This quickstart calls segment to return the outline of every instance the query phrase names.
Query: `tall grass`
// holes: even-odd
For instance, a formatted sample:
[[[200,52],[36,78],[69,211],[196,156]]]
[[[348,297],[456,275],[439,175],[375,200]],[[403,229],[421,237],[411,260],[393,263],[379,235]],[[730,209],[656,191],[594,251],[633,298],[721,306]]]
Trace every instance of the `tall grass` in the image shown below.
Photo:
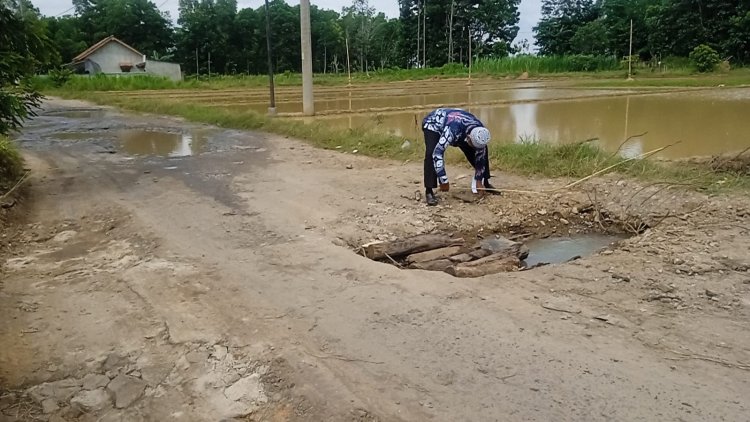
[[[589,143],[584,142],[556,145],[535,142],[515,144],[496,144],[491,147],[489,153],[491,162],[501,169],[529,176],[582,178],[610,166],[621,163],[612,171],[643,180],[673,183],[682,185],[688,184],[699,190],[711,191],[730,190],[750,190],[750,176],[745,168],[713,169],[710,165],[699,163],[674,163],[658,162],[646,159],[628,161],[604,151]]]
[[[617,70],[622,68],[620,63],[616,58],[609,56],[577,55],[561,56],[542,56],[520,55],[519,56],[494,59],[480,59],[475,62],[473,69],[480,73],[493,74],[517,74],[525,72],[535,75],[574,72],[596,72]]]
[[[0,135],[0,195],[4,194],[21,176],[23,172],[23,160],[18,150],[11,140],[4,136]]]
[[[210,77],[206,75],[188,75],[181,81],[174,81],[167,78],[150,75],[138,75],[116,76],[100,74],[95,76],[74,75],[61,87],[56,86],[51,77],[39,76],[34,79],[34,87],[41,91],[124,91],[170,89],[207,89],[256,88],[268,86],[268,75],[214,75]],[[356,72],[351,74],[352,83],[369,82],[388,82],[408,80],[412,79],[417,80],[438,77],[454,77],[468,74],[468,69],[461,65],[454,64],[436,68],[406,69],[384,69],[367,72]],[[345,73],[315,74],[315,84],[329,86],[344,85],[349,82],[349,75]],[[278,86],[297,86],[302,84],[302,77],[300,73],[284,72],[274,75],[274,83]]]
[[[728,73],[717,73],[695,76],[692,67],[682,59],[667,59],[660,68],[652,68],[640,63],[635,69],[636,83],[625,82],[626,68],[613,57],[577,55],[544,57],[524,55],[497,59],[479,59],[473,65],[471,73],[477,77],[496,77],[515,76],[525,72],[535,77],[571,77],[581,79],[580,85],[595,86],[651,85],[668,84],[676,86],[704,86],[712,84],[716,81],[728,80],[727,85],[737,85],[750,83],[750,69],[745,68],[735,69]],[[56,87],[51,77],[39,76],[34,79],[35,88],[41,91],[53,92],[68,91],[74,92],[89,91],[122,91],[176,89],[201,89],[214,90],[238,88],[259,88],[268,86],[268,75],[239,75],[188,75],[181,81],[173,81],[166,78],[150,75],[109,76],[103,75],[92,76],[74,75],[61,87]],[[392,82],[438,78],[459,78],[468,76],[468,67],[458,63],[451,63],[438,68],[394,69],[380,69],[367,72],[356,72],[351,74],[351,82],[356,83]],[[348,73],[315,74],[315,84],[319,86],[336,86],[345,85],[350,81]],[[297,86],[302,84],[301,73],[284,72],[275,75],[274,81],[277,86]],[[653,82],[653,80],[672,80],[668,82]]]

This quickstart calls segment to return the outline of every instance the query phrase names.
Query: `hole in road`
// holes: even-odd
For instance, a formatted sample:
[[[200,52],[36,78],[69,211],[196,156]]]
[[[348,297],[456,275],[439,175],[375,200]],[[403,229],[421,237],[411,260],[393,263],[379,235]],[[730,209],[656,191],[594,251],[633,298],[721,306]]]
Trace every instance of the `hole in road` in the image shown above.
[[[75,119],[96,118],[100,117],[104,115],[104,110],[100,109],[75,109],[77,110],[55,111],[51,111],[44,113],[44,115],[51,116],[68,118]]]
[[[117,131],[116,136],[120,150],[128,154],[142,156],[183,157],[196,155],[202,152],[206,145],[206,136],[198,132],[182,133],[136,129]],[[59,132],[52,134],[51,138],[60,140],[81,141],[87,140],[108,142],[109,134],[105,131],[97,131],[93,130],[86,132]]]
[[[443,271],[458,277],[475,277],[503,272],[526,270],[545,265],[566,262],[596,253],[607,247],[613,246],[627,237],[623,235],[595,233],[521,240],[517,236],[515,241],[500,234],[494,234],[479,239],[475,233],[451,234],[431,233],[385,242],[374,242],[361,246],[357,252],[371,259],[392,264],[401,268]]]
[[[120,141],[122,150],[128,154],[137,155],[151,155],[171,157],[182,157],[196,155],[203,151],[206,142],[206,138],[196,133],[175,133],[144,130],[123,130],[118,133],[118,137]]]

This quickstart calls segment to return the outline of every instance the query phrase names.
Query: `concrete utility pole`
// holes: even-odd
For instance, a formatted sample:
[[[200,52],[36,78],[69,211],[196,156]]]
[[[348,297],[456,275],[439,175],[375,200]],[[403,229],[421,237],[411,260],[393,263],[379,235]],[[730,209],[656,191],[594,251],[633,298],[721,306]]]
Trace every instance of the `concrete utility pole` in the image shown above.
[[[628,76],[627,80],[631,81],[632,79],[633,81],[632,74],[632,53],[633,31],[633,21],[631,18],[630,23],[630,45],[629,49],[628,66]]]
[[[451,0],[451,5],[449,25],[449,34],[448,57],[448,62],[451,63],[453,62],[453,39],[452,34],[453,30],[454,10],[454,6],[455,0]]]
[[[423,19],[422,28],[423,34],[422,32],[423,52],[422,50],[423,55],[422,60],[423,64],[423,68],[426,68],[426,0],[424,0],[423,3]]]
[[[300,5],[301,48],[302,62],[303,88],[303,114],[309,116],[314,115],[313,76],[312,65],[312,61],[310,21],[310,0],[301,0]]]
[[[352,85],[351,71],[350,60],[349,48],[348,37],[348,32],[345,39],[346,43],[347,62],[348,80],[348,86],[351,87]]]
[[[270,96],[270,104],[268,110],[268,115],[273,116],[276,114],[275,94],[273,70],[272,59],[271,40],[270,21],[269,4],[268,0],[265,0],[266,22],[267,53],[268,67],[269,82]]]
[[[421,4],[418,0],[417,7],[417,47],[416,62],[417,68],[420,67],[421,57],[421,10]]]
[[[471,79],[472,63],[472,43],[471,34],[471,30],[469,27],[468,32],[468,80],[467,85],[471,85],[472,83]]]

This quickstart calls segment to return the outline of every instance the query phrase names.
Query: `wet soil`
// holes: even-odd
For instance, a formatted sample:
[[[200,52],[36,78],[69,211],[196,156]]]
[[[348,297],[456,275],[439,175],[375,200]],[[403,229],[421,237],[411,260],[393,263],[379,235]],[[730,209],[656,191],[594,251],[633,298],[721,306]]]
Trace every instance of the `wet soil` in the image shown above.
[[[17,217],[2,228],[0,266],[0,413],[5,420],[104,421],[147,420],[410,420],[744,420],[750,407],[750,336],[747,329],[750,316],[750,200],[742,195],[711,196],[677,187],[650,186],[611,175],[553,195],[508,194],[471,203],[446,195],[436,208],[415,200],[421,182],[421,166],[318,150],[285,137],[192,125],[178,119],[104,111],[106,118],[65,118],[53,114],[95,108],[85,103],[53,101],[17,137],[33,173],[26,201],[11,208]],[[632,237],[579,260],[468,280],[428,271],[405,271],[352,254],[349,246],[435,231],[514,235],[518,238],[628,232]],[[118,133],[126,128],[180,134],[209,130],[200,155],[177,157],[131,154],[119,148]],[[492,183],[504,188],[545,191],[569,181],[521,178],[498,172]],[[90,138],[73,142],[50,136],[63,132],[93,132]],[[470,169],[454,165],[452,175],[470,174]],[[470,181],[456,176],[456,186]]]

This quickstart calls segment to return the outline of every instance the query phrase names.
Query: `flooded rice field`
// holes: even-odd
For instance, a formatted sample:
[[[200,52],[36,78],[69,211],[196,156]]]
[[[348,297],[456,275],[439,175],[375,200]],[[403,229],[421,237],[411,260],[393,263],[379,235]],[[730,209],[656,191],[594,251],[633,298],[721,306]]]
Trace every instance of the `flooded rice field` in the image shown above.
[[[626,138],[640,134],[620,149],[621,156],[630,157],[679,141],[680,143],[660,153],[660,157],[670,159],[731,153],[750,146],[750,87],[732,88],[662,88],[592,89],[571,87],[562,82],[525,82],[501,80],[478,80],[467,86],[466,80],[435,80],[386,83],[346,87],[316,87],[315,98],[316,117],[301,117],[301,87],[285,87],[277,89],[277,110],[281,117],[321,122],[338,128],[384,132],[414,140],[421,140],[421,121],[425,114],[435,107],[460,107],[472,111],[491,129],[495,142],[541,142],[559,144],[596,138],[598,146],[614,152]],[[129,93],[124,95],[142,98],[166,98],[174,102],[191,102],[229,110],[266,112],[268,105],[268,92],[264,89],[230,89],[218,91],[193,91],[183,90]]]

